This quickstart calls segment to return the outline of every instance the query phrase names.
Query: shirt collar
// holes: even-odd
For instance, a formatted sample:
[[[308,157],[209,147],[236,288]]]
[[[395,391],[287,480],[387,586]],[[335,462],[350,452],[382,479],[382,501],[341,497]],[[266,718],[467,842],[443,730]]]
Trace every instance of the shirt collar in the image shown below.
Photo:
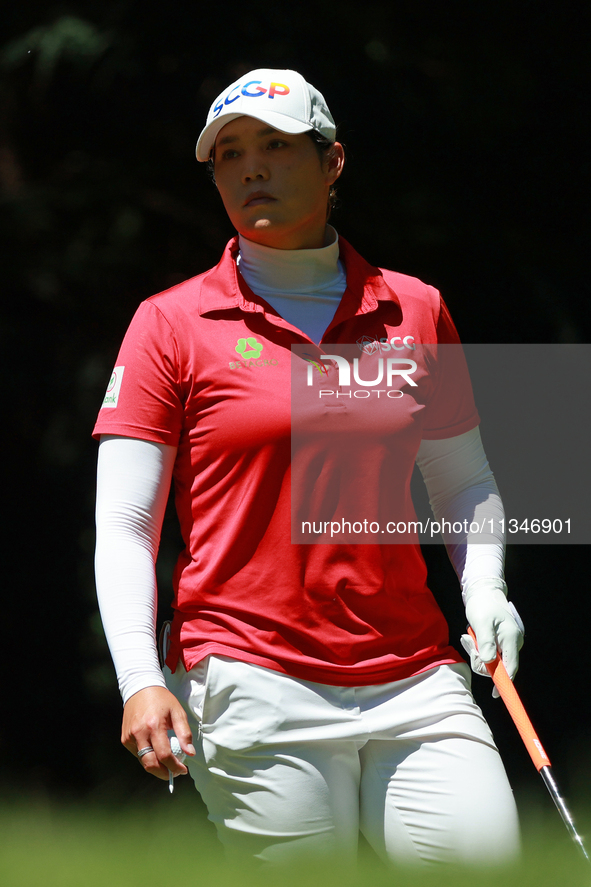
[[[379,301],[387,301],[399,304],[398,295],[385,283],[381,270],[369,264],[343,237],[339,236],[340,258],[344,265],[347,277],[347,287],[330,327],[332,327],[355,315],[365,314],[376,309]],[[238,272],[236,261],[239,250],[239,241],[237,236],[229,241],[218,265],[203,275],[199,303],[199,313],[203,315],[215,311],[237,308],[248,313],[265,313],[265,305],[252,291]]]

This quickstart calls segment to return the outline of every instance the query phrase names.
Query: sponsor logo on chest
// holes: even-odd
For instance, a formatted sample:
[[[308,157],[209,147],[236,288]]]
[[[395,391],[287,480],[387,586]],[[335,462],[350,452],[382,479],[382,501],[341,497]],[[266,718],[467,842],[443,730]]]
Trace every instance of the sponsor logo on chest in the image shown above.
[[[241,359],[228,362],[231,370],[258,367],[278,366],[279,362],[276,358],[264,358],[261,356],[264,348],[264,344],[260,342],[254,337],[242,337],[238,339],[235,350]]]
[[[389,339],[386,337],[380,338],[364,335],[357,339],[356,343],[361,351],[369,355],[371,355],[382,352],[394,351],[415,350],[414,338],[412,335],[400,336],[395,336]]]
[[[264,344],[252,336],[239,337],[234,349],[239,358],[229,362],[229,370],[241,369],[260,368],[279,365],[278,359],[263,357]],[[373,355],[393,351],[414,351],[416,347],[413,335],[377,338],[365,335],[356,340],[359,350],[366,355]],[[392,374],[406,375],[401,369],[403,363],[407,370],[414,371],[416,367],[415,361],[408,361],[389,359],[387,370],[390,385]],[[343,357],[326,356],[320,356],[320,360],[335,361],[339,367],[340,384],[350,384],[346,380],[349,374]],[[355,358],[353,367],[356,382],[363,385],[377,385],[381,379],[371,382],[362,382],[358,377],[358,360]],[[309,359],[308,385],[312,384],[310,374],[313,364],[321,373],[326,371],[325,367]],[[408,379],[411,385],[415,384],[412,380]],[[380,371],[382,367],[382,361],[380,361]]]

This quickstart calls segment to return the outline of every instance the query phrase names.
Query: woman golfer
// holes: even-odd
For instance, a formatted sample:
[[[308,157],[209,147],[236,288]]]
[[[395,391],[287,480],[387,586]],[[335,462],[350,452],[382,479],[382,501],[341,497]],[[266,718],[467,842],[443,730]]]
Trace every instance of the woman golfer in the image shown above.
[[[344,154],[323,96],[294,71],[261,69],[240,78],[215,99],[197,145],[197,159],[211,164],[225,209],[237,231],[216,267],[142,303],[126,334],[95,429],[99,439],[97,581],[102,616],[124,699],[122,742],[151,774],[164,779],[187,771],[171,752],[169,737],[174,730],[227,853],[273,862],[324,852],[354,857],[359,829],[383,860],[410,862],[504,863],[514,858],[519,844],[514,800],[493,737],[470,693],[469,668],[449,643],[446,623],[428,588],[408,491],[413,464],[419,463],[439,525],[469,528],[447,542],[483,662],[501,652],[510,674],[515,673],[522,634],[503,579],[502,506],[480,442],[477,415],[452,320],[437,291],[414,278],[370,266],[327,222],[334,185],[343,170]],[[185,547],[176,565],[174,614],[161,670],[155,640],[156,591],[154,565],[171,478]],[[486,522],[488,537],[471,535]]]

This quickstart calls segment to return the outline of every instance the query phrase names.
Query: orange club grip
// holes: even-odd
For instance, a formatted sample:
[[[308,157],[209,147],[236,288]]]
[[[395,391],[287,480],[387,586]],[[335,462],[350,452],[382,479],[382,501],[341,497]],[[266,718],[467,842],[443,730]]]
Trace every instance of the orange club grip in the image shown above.
[[[485,664],[488,671],[515,724],[537,770],[540,771],[543,767],[550,766],[550,761],[537,735],[512,682],[498,653],[496,660]],[[476,636],[470,626],[467,630],[477,646]]]

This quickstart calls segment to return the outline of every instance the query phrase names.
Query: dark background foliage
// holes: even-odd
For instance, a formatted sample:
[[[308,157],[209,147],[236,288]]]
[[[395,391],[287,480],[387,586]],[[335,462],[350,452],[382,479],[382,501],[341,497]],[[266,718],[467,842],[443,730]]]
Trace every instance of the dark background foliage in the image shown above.
[[[420,277],[443,291],[465,342],[588,343],[590,330],[587,278],[589,14],[585,4],[496,0],[473,3],[396,2],[267,4],[140,3],[136,0],[49,2],[27,1],[5,7],[0,59],[0,181],[3,294],[0,328],[5,382],[3,553],[5,668],[0,780],[25,787],[95,797],[147,791],[135,763],[118,745],[120,703],[96,608],[92,571],[95,444],[89,436],[121,338],[139,301],[214,264],[232,231],[206,172],[194,159],[194,144],[213,97],[241,73],[262,66],[296,68],[324,92],[338,123],[348,158],[334,224],[369,261]],[[587,546],[512,546],[507,553],[507,581],[529,629],[518,684],[544,742],[571,796],[590,788]],[[491,721],[517,789],[534,792],[535,775],[499,701],[493,705],[483,679],[475,690]],[[427,549],[434,590],[449,617],[453,639],[464,629],[457,583],[441,547]],[[178,544],[172,514],[166,522],[159,569],[163,614],[170,600],[170,571]],[[24,767],[25,748],[35,749]]]

